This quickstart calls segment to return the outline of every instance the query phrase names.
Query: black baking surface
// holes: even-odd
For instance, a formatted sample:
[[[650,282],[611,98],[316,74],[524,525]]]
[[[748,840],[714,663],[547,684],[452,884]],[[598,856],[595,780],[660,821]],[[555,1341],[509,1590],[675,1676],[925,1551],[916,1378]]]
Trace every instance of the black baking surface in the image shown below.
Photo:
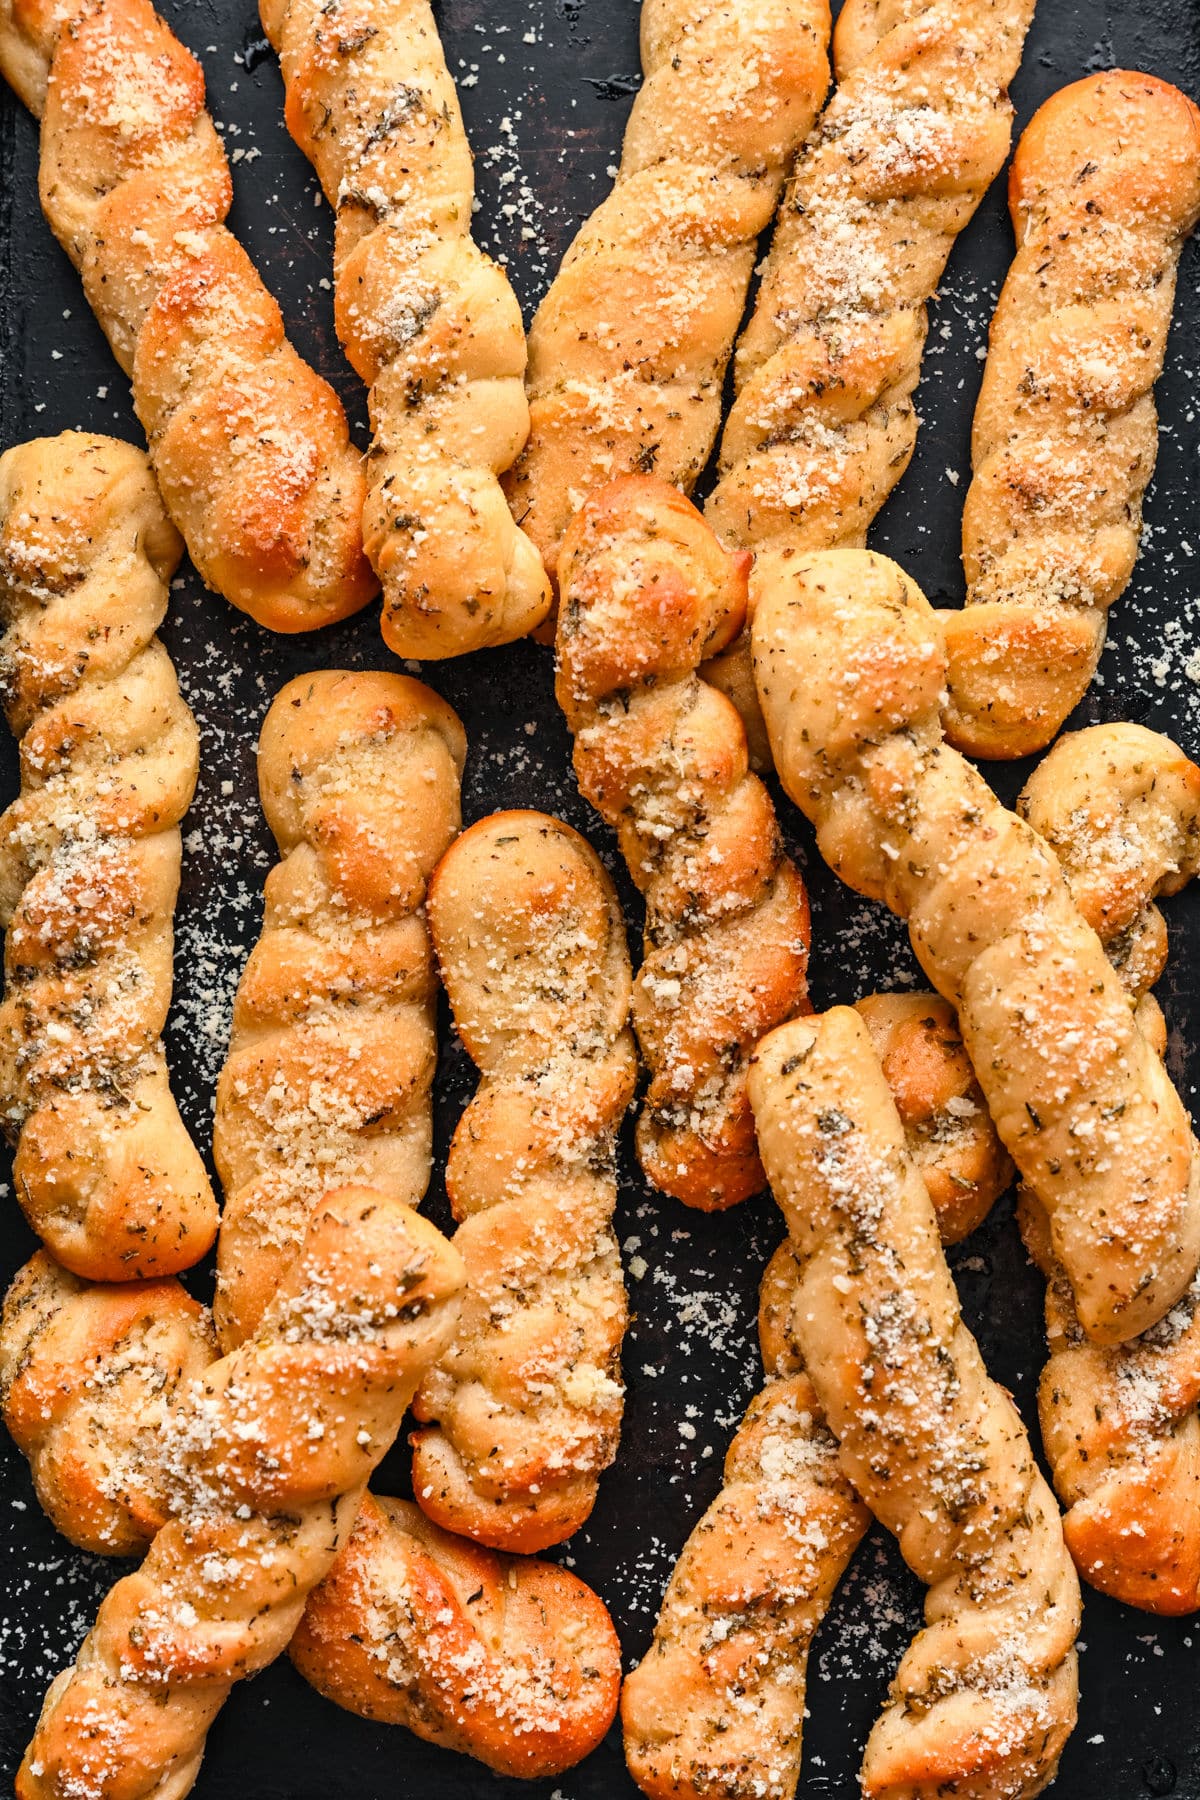
[[[622,1447],[589,1526],[558,1553],[601,1592],[614,1614],[629,1663],[646,1649],[662,1586],[689,1529],[716,1491],[724,1448],[760,1376],[754,1321],[757,1279],[782,1229],[769,1199],[706,1218],[645,1190],[625,1139],[619,1224],[636,1318],[624,1352],[629,1393]],[[233,986],[258,927],[261,885],[273,851],[258,808],[253,748],[270,697],[294,672],[326,666],[390,667],[373,607],[349,623],[303,639],[272,637],[207,593],[185,569],[164,634],[203,732],[201,784],[187,824],[169,1052],[183,1115],[206,1150]],[[527,314],[541,295],[577,222],[607,190],[638,68],[636,0],[444,0],[438,13],[477,158],[480,241],[507,261]],[[618,1800],[633,1795],[616,1731],[586,1764],[551,1782],[515,1783],[393,1728],[365,1724],[316,1697],[284,1660],[233,1694],[213,1730],[196,1793],[202,1800],[478,1800],[525,1793],[537,1800]],[[1174,330],[1159,396],[1163,440],[1133,587],[1117,609],[1101,673],[1076,723],[1128,717],[1174,734],[1193,756],[1200,750],[1200,279],[1196,245],[1185,254]],[[293,338],[343,393],[361,429],[363,404],[331,330],[330,212],[283,128],[280,79],[248,0],[161,0],[163,12],[206,66],[211,109],[235,161],[233,224],[283,306]],[[7,93],[0,106],[0,444],[76,426],[140,439],[123,380],[36,205],[36,127]],[[1156,1621],[1088,1592],[1081,1643],[1081,1712],[1054,1791],[1063,1800],[1200,1799],[1200,1716],[1195,1699],[1199,1621]],[[872,535],[943,604],[962,599],[958,520],[968,472],[968,435],[988,318],[1012,249],[1000,182],[957,247],[934,317],[918,402],[925,424],[914,463]],[[70,1658],[119,1566],[77,1553],[41,1517],[24,1462],[0,1432],[0,1760],[6,1792],[49,1677]],[[470,742],[463,806],[467,822],[503,805],[559,812],[594,840],[616,874],[614,846],[576,793],[547,650],[524,644],[421,671],[461,712]],[[812,1651],[801,1800],[855,1795],[862,1747],[900,1653],[920,1619],[920,1589],[877,1530],[845,1579]],[[1085,73],[1119,64],[1165,76],[1200,98],[1200,0],[1042,0],[1015,90],[1020,125],[1050,92]],[[952,1258],[966,1313],[995,1375],[1012,1387],[1031,1428],[1042,1349],[1040,1280],[1026,1263],[1007,1202]],[[812,888],[815,924],[812,984],[818,1006],[917,978],[902,927],[837,885],[814,852],[807,826],[785,805],[785,826]],[[1160,992],[1171,1029],[1170,1068],[1190,1106],[1200,1077],[1200,900],[1169,901],[1173,958]],[[448,1136],[475,1078],[444,1017],[437,1101],[439,1159],[428,1210],[448,1222],[438,1178]],[[0,1193],[5,1281],[34,1246],[7,1186]],[[16,792],[15,753],[0,731],[0,801]],[[375,1486],[403,1492],[407,1457],[394,1451]],[[1025,771],[991,769],[999,790],[1011,799]],[[633,941],[639,908],[622,878]]]

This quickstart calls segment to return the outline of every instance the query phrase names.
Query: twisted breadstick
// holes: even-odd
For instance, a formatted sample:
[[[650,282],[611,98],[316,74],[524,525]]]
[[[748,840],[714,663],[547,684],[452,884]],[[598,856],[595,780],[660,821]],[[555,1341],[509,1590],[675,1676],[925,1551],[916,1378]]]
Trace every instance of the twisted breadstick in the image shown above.
[[[767,1384],[755,1398],[727,1456],[725,1486],[684,1547],[668,1587],[648,1655],[626,1680],[622,1702],[627,1762],[639,1786],[654,1799],[792,1800],[799,1777],[807,1654],[813,1633],[867,1523],[867,1515],[838,1466],[836,1442],[828,1431],[789,1323],[800,1273],[791,1243],[784,1241],[767,1267],[760,1295],[759,1332]],[[903,1120],[908,1153],[932,1198],[942,1242],[956,1242],[980,1221],[1009,1180],[1009,1165],[984,1106],[949,1007],[933,994],[876,994],[857,1003]]]
[[[82,1549],[123,1555],[141,1549],[166,1521],[161,1450],[164,1428],[178,1399],[215,1359],[216,1347],[208,1313],[175,1280],[98,1285],[81,1282],[40,1251],[19,1272],[6,1297],[0,1325],[0,1406],[4,1421],[32,1468],[37,1495],[56,1527]]]
[[[909,463],[918,427],[913,401],[927,333],[927,311],[958,233],[967,225],[1009,152],[1012,112],[1006,89],[1018,67],[1035,0],[847,0],[833,37],[837,86],[798,164],[779,214],[758,299],[734,360],[738,394],[721,439],[720,481],[705,510],[723,543],[755,549],[760,559],[845,544],[858,546]],[[748,634],[705,673],[742,708],[756,756],[767,750],[754,696]],[[752,577],[751,610],[760,589]]]
[[[1200,1165],[1185,1112],[1161,1062],[1139,1028],[1095,934],[1079,915],[1051,849],[1023,822],[1003,808],[971,766],[941,742],[939,706],[945,663],[936,617],[919,591],[894,564],[864,551],[833,551],[782,564],[754,622],[758,689],[784,787],[817,825],[819,847],[849,885],[885,902],[909,924],[916,954],[939,992],[956,1007],[965,1044],[1005,1147],[1049,1214],[1054,1249],[1068,1275],[1084,1330],[1097,1343],[1127,1340],[1160,1319],[1186,1289],[1200,1261]]]
[[[453,1334],[462,1263],[435,1228],[392,1197],[358,1187],[331,1194],[313,1216],[302,1252],[287,1271],[256,1338],[212,1366],[174,1420],[170,1522],[159,1532],[142,1567],[112,1588],[73,1666],[55,1680],[17,1778],[18,1800],[174,1800],[195,1783],[208,1728],[235,1682],[257,1672],[286,1648],[311,1590],[327,1573],[355,1518],[368,1475],[390,1446],[419,1377]]]
[[[617,185],[577,235],[530,328],[528,385],[532,408],[530,438],[507,484],[514,513],[537,544],[553,577],[566,525],[591,489],[621,474],[650,471],[688,491],[707,462],[719,425],[722,382],[753,268],[757,238],[769,221],[793,155],[808,131],[828,85],[828,0],[647,0],[640,15],[644,81],[628,122]]]
[[[160,1036],[171,995],[172,922],[180,869],[180,822],[195,789],[199,737],[168,655],[156,636],[180,550],[143,456],[113,439],[66,434],[17,447],[0,459],[0,665],[5,715],[21,743],[21,793],[0,819],[0,916],[6,928],[6,994],[0,1010],[0,1092],[5,1132],[16,1142],[15,1186],[26,1216],[63,1264],[80,1276],[115,1281],[179,1270],[197,1261],[213,1242],[218,1214],[207,1176],[175,1106]]]
[[[406,657],[441,658],[522,637],[543,619],[552,599],[537,550],[514,523],[496,477],[513,463],[529,432],[523,381],[527,353],[519,305],[504,273],[470,239],[474,176],[457,97],[427,0],[259,0],[264,29],[281,56],[288,128],[314,166],[337,217],[335,317],[348,358],[369,387],[373,438],[363,525],[367,553],[384,589],[383,631],[390,648]]]
[[[346,616],[365,603],[375,587],[361,548],[364,477],[339,400],[288,343],[278,307],[224,221],[232,199],[228,163],[205,105],[201,67],[144,0],[0,0],[0,70],[42,123],[40,194],[49,225],[81,274],[87,297],[133,390],[133,398],[167,507],[203,580],[261,623],[279,631],[307,630]]]
[[[603,1739],[615,1715],[620,1685],[620,1646],[603,1602],[576,1577],[550,1563],[503,1557],[440,1531],[412,1504],[365,1497],[353,1533],[329,1576],[312,1595],[288,1652],[301,1673],[325,1696],[367,1718],[406,1726],[425,1740],[474,1756],[500,1774],[528,1778],[555,1776],[582,1760]]]
[[[617,834],[631,875],[646,897],[646,954],[635,985],[634,1022],[652,1078],[636,1139],[642,1167],[656,1186],[697,1208],[729,1207],[762,1188],[763,1180],[745,1088],[745,1069],[758,1037],[805,1005],[809,928],[807,896],[800,875],[784,852],[773,806],[763,784],[748,772],[745,734],[733,706],[696,675],[702,658],[738,631],[745,607],[745,558],[727,556],[690,502],[656,478],[628,477],[594,494],[574,520],[561,548],[557,694],[575,738],[574,762],[582,791]]]
[[[431,885],[428,912],[438,959],[460,1037],[482,1073],[481,1086],[455,1130],[445,1180],[459,1227],[455,1240],[468,1271],[469,1289],[456,1342],[422,1386],[413,1409],[427,1427],[414,1435],[413,1491],[423,1510],[440,1525],[500,1549],[535,1550],[560,1542],[587,1520],[601,1474],[615,1454],[623,1404],[620,1357],[627,1305],[612,1220],[616,1199],[614,1138],[635,1086],[635,1054],[627,1026],[630,974],[620,910],[611,883],[591,848],[569,828],[536,812],[505,812],[476,824],[444,856]]]
[[[1097,668],[1109,609],[1130,580],[1139,545],[1142,498],[1154,467],[1158,436],[1153,387],[1162,369],[1182,243],[1200,216],[1200,110],[1178,90],[1150,76],[1110,70],[1069,86],[1045,103],[1023,134],[1010,174],[1010,204],[1018,249],[992,324],[989,353],[974,423],[972,480],[962,519],[968,606],[946,616],[949,699],[945,717],[948,740],[970,754],[1018,757],[1044,748],[1082,697]]]
[[[433,960],[422,910],[428,874],[457,830],[465,740],[457,717],[430,689],[401,675],[326,672],[296,678],[279,693],[263,725],[258,759],[262,802],[282,857],[267,879],[263,932],[242,976],[235,1003],[229,1056],[218,1085],[213,1149],[227,1199],[218,1251],[217,1329],[227,1350],[253,1334],[286,1266],[302,1243],[311,1209],[329,1185],[360,1180],[416,1204],[428,1181],[431,1152],[430,1088],[435,1064]]]
[[[1036,1466],[1023,1424],[1007,1394],[991,1380],[959,1313],[956,1290],[938,1243],[935,1219],[865,1027],[853,1011],[839,1007],[818,1020],[794,1020],[761,1043],[749,1080],[765,1167],[787,1220],[801,1272],[791,1318],[816,1394],[839,1441],[841,1467],[879,1518],[897,1535],[905,1559],[929,1588],[925,1626],[908,1649],[866,1748],[861,1781],[867,1796],[1034,1796],[1050,1782],[1076,1714],[1079,1590],[1052,1495]]]

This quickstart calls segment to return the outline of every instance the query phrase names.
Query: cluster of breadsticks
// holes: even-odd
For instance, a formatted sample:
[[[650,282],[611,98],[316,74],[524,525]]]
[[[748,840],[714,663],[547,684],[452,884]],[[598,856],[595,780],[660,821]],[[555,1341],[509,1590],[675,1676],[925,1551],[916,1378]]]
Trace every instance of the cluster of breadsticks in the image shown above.
[[[472,242],[473,170],[459,105],[428,0],[260,0],[263,25],[282,59],[288,128],[315,167],[337,219],[335,321],[347,355],[369,389],[373,437],[363,524],[364,546],[383,588],[383,632],[390,647],[403,657],[440,658],[522,637],[540,622],[550,606],[550,591],[538,552],[513,520],[498,482],[526,441],[525,340],[519,306],[503,271]]]
[[[208,1178],[175,1106],[160,1037],[171,993],[173,920],[181,857],[179,824],[191,800],[197,774],[198,734],[167,653],[156,636],[181,545],[165,514],[143,455],[110,439],[68,434],[18,447],[0,459],[0,600],[5,715],[20,741],[20,794],[0,819],[0,916],[5,927],[5,996],[0,1011],[0,1077],[4,1129],[16,1145],[14,1183],[28,1220],[62,1264],[82,1277],[115,1282],[176,1271],[197,1262],[212,1244],[218,1217]]]
[[[571,518],[593,487],[630,472],[653,473],[688,492],[706,464],[719,427],[723,376],[745,304],[759,236],[770,221],[794,154],[811,125],[828,87],[829,0],[645,0],[640,16],[644,79],[627,124],[620,168],[612,192],[581,228],[532,324],[529,339],[530,436],[508,484],[510,503],[555,575],[562,540]]]
[[[42,121],[40,194],[50,226],[79,271],[90,303],[132,388],[164,500],[203,579],[238,607],[277,631],[305,630],[344,617],[368,601],[375,585],[362,551],[363,472],[339,400],[287,341],[279,309],[224,221],[233,200],[228,162],[206,106],[201,67],[145,0],[0,0],[0,71]]]
[[[746,735],[733,705],[698,676],[700,662],[739,631],[746,608],[746,558],[725,553],[694,507],[663,480],[631,476],[598,490],[576,516],[563,543],[559,566],[558,697],[574,736],[574,762],[582,791],[616,834],[630,873],[646,899],[645,954],[634,992],[634,1025],[652,1078],[637,1132],[642,1168],[654,1185],[696,1207],[728,1207],[760,1189],[764,1182],[745,1085],[747,1062],[760,1036],[805,1005],[810,915],[805,887],[784,847],[771,798],[748,766]]]
[[[1152,388],[1162,370],[1182,243],[1200,216],[1200,109],[1171,85],[1146,75],[1113,70],[1073,84],[1049,99],[1026,128],[1013,162],[1008,193],[1018,249],[998,305],[973,429],[973,476],[962,517],[967,606],[947,615],[947,739],[965,752],[988,757],[1019,757],[1045,748],[1092,681],[1103,645],[1107,612],[1130,580],[1139,545],[1142,499],[1155,463],[1158,427]]]
[[[446,1181],[469,1285],[457,1339],[417,1395],[412,1488],[420,1506],[436,1523],[501,1549],[531,1551],[557,1543],[580,1527],[593,1509],[598,1477],[616,1453],[624,1396],[619,1356],[626,1325],[626,1296],[612,1219],[616,1201],[615,1136],[633,1093],[637,1062],[627,1024],[631,978],[621,913],[611,884],[592,848],[565,825],[536,812],[508,812],[483,820],[460,838],[440,863],[429,897],[430,926],[459,1035],[481,1072],[481,1086],[459,1122],[448,1158]]]

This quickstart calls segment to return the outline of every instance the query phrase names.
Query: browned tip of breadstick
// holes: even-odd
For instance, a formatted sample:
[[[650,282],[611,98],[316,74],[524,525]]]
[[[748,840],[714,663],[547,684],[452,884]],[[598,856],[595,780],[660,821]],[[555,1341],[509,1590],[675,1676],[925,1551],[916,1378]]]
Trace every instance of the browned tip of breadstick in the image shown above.
[[[501,1775],[531,1779],[557,1775],[585,1758],[603,1738],[615,1715],[620,1684],[620,1647],[605,1606],[581,1580],[550,1563],[507,1557],[441,1531],[410,1502],[366,1496],[353,1531],[329,1576],[311,1597],[288,1653],[301,1673],[322,1695],[362,1717],[406,1727],[425,1740],[474,1757]]]

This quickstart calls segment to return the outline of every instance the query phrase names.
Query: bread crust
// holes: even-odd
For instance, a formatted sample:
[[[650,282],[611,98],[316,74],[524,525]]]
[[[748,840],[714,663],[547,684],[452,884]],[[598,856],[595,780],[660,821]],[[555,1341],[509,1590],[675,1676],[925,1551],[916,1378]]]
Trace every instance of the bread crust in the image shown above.
[[[436,1059],[434,1020],[435,978],[423,907],[429,874],[459,827],[459,785],[466,747],[461,725],[452,710],[424,685],[399,674],[322,671],[287,683],[269,709],[260,737],[259,774],[263,805],[282,858],[267,878],[263,931],[238,984],[228,1057],[217,1087],[214,1152],[226,1199],[218,1252],[217,1329],[226,1350],[253,1335],[284,1270],[303,1242],[310,1210],[331,1182],[367,1182],[416,1205],[428,1182],[431,1153],[431,1085]]]
[[[745,1086],[747,1060],[762,1033],[806,1006],[810,921],[805,885],[784,848],[772,801],[762,783],[749,772],[745,735],[734,707],[697,676],[702,659],[738,631],[745,609],[746,558],[725,553],[695,508],[664,481],[628,476],[595,492],[574,519],[561,548],[557,695],[574,736],[574,764],[582,791],[616,835],[630,873],[646,900],[645,952],[634,990],[633,1021],[652,1079],[636,1132],[640,1163],[651,1183],[704,1211],[729,1207],[761,1189],[764,1181]]]
[[[627,1021],[631,978],[620,910],[610,881],[591,847],[566,825],[536,812],[504,812],[480,821],[458,839],[438,866],[430,888],[429,917],[439,964],[460,1038],[481,1072],[480,1087],[456,1128],[447,1165],[446,1190],[459,1225],[455,1240],[468,1270],[469,1289],[455,1343],[422,1386],[415,1403],[413,1490],[420,1507],[437,1524],[497,1549],[533,1552],[561,1541],[584,1524],[594,1504],[599,1476],[616,1454],[624,1396],[619,1356],[627,1320],[625,1290],[612,1218],[616,1202],[615,1135],[635,1089],[636,1059]]]
[[[165,503],[206,583],[271,630],[304,631],[341,619],[365,604],[376,587],[362,551],[363,470],[338,399],[287,341],[279,308],[224,222],[233,198],[227,159],[206,107],[201,67],[145,0],[0,0],[0,69],[42,121],[39,193],[51,228],[80,273],[88,299],[132,388]]]
[[[538,551],[513,520],[498,481],[526,442],[529,415],[523,384],[527,351],[519,306],[504,271],[472,242],[473,171],[459,104],[427,0],[260,0],[264,30],[282,58],[288,130],[315,167],[336,218],[335,320],[346,354],[368,388],[373,437],[363,518],[365,549],[383,588],[383,634],[390,648],[403,657],[442,659],[524,636],[544,618],[552,600]]]
[[[907,1651],[867,1746],[861,1776],[864,1795],[909,1800],[952,1792],[982,1800],[1036,1795],[1051,1781],[1076,1715],[1079,1590],[1053,1497],[1038,1469],[1022,1422],[1007,1394],[988,1377],[977,1345],[961,1319],[954,1283],[939,1245],[932,1204],[905,1146],[903,1129],[864,1024],[852,1009],[837,1008],[819,1018],[792,1021],[767,1037],[758,1049],[749,1081],[765,1166],[787,1222],[800,1273],[790,1320],[816,1393],[839,1444],[841,1469],[898,1541],[909,1567],[929,1586],[925,1626]]]
[[[719,427],[723,376],[745,303],[759,235],[769,223],[793,155],[809,130],[828,86],[828,0],[648,0],[640,13],[644,82],[633,104],[615,188],[579,231],[535,317],[529,336],[530,437],[506,485],[514,512],[537,545],[553,578],[568,522],[591,489],[626,473],[651,471],[688,492],[708,460]]]
[[[945,614],[949,697],[945,718],[948,741],[970,755],[1012,759],[1044,749],[1091,684],[1103,646],[1108,612],[1131,578],[1140,540],[1142,499],[1157,457],[1157,419],[1152,390],[1162,370],[1182,244],[1200,216],[1200,110],[1176,88],[1151,76],[1110,69],[1053,94],[1022,135],[1010,172],[1009,199],[1017,249],[992,325],[972,439],[973,476],[962,515],[966,608]]]
[[[5,714],[20,740],[20,794],[0,819],[0,917],[5,927],[5,996],[0,1008],[0,1090],[4,1130],[16,1146],[14,1185],[26,1217],[63,1265],[85,1279],[119,1281],[174,1272],[199,1261],[216,1237],[217,1209],[206,1172],[174,1103],[161,1037],[171,993],[173,920],[181,853],[179,824],[194,794],[199,735],[156,630],[165,615],[168,581],[181,551],[142,453],[113,439],[69,433],[19,446],[0,458],[0,656]]]
[[[937,990],[956,1007],[963,1038],[1004,1145],[1050,1215],[1055,1252],[1069,1275],[1082,1326],[1092,1340],[1112,1344],[1134,1337],[1164,1315],[1188,1288],[1200,1259],[1200,1163],[1185,1111],[1155,1051],[1142,1033],[1095,934],[1078,913],[1052,851],[1025,823],[1005,810],[970,765],[942,742],[938,708],[945,664],[937,617],[898,566],[864,551],[842,550],[795,559],[763,597],[754,625],[757,684],[784,787],[816,824],[821,853],[851,886],[882,900],[908,922],[915,952]]]

